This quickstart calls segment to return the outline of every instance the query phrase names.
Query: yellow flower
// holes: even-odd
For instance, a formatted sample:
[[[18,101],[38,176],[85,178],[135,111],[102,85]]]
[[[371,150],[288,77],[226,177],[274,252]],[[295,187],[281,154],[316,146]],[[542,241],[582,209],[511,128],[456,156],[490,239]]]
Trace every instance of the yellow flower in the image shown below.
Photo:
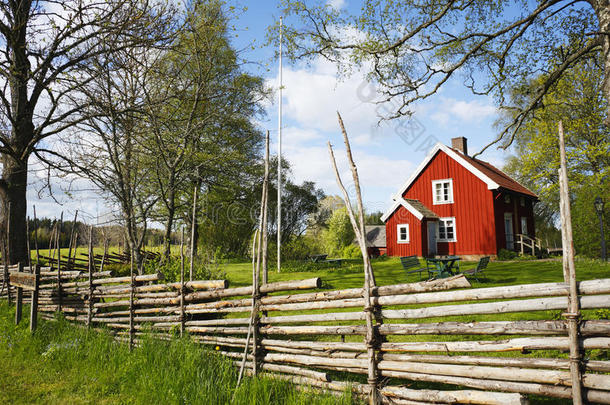
[[[219,351],[217,350],[220,350],[220,348],[221,347],[217,346],[216,345],[215,350]]]

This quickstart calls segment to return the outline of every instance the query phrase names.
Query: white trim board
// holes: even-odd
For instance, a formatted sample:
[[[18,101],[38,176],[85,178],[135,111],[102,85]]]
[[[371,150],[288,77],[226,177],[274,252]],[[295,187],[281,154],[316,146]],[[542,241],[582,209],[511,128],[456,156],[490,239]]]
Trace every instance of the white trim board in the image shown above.
[[[454,150],[439,142],[432,149],[425,158],[408,179],[401,187],[397,195],[402,197],[405,192],[439,151],[442,151],[469,171],[486,184],[489,190],[498,189],[500,186],[490,178],[463,158],[460,154],[454,151]],[[397,201],[390,210],[386,211],[381,218],[384,222],[394,211],[399,206]]]
[[[403,206],[406,209],[420,221],[423,219],[424,215],[403,198],[399,196],[393,196],[394,202],[393,206],[380,218],[384,223],[389,217],[399,206]]]

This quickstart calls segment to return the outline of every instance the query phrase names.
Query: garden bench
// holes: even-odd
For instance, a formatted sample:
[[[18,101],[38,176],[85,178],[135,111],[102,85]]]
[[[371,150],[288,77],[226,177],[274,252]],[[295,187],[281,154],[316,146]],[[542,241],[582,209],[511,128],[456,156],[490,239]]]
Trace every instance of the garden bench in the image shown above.
[[[319,255],[314,255],[310,256],[310,260],[314,263],[324,262],[326,259],[328,255],[326,254],[317,254]]]
[[[479,261],[477,265],[474,269],[467,270],[462,272],[463,274],[472,276],[474,278],[479,282],[478,275],[482,274],[487,267],[488,264],[490,260],[490,257],[484,257],[479,260]]]
[[[428,267],[423,268],[419,267],[420,263],[417,256],[413,255],[414,256],[400,257],[401,263],[407,274],[419,273],[420,281],[421,279],[421,272],[428,272]]]

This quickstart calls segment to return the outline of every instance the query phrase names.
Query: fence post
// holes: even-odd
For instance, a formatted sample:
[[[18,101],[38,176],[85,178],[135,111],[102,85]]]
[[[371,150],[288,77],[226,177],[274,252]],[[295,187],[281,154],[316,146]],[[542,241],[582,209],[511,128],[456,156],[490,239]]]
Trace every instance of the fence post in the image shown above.
[[[88,300],[87,325],[89,328],[92,322],[93,308],[93,291],[94,293],[93,284],[93,272],[94,262],[92,240],[92,226],[90,226],[89,233],[88,256],[88,285],[89,289]]]
[[[17,285],[16,292],[16,303],[15,322],[17,326],[20,322],[22,317],[23,295],[23,288],[18,286]],[[23,270],[23,266],[22,262],[18,262],[18,272],[22,272]]]
[[[60,238],[63,219],[63,211],[60,217],[60,221],[58,225],[56,235],[56,242],[58,255],[57,262],[57,287],[58,303],[58,307],[57,312],[61,312],[62,308],[63,294],[62,290],[61,271],[61,248],[60,244],[61,242]]]
[[[40,266],[37,262],[34,267],[35,282],[34,283],[34,289],[31,293],[30,329],[32,333],[36,330],[37,326],[38,301],[39,294],[40,278]]]
[[[8,249],[3,239],[2,241],[4,265],[4,279],[3,286],[6,286],[7,290],[7,301],[10,306],[11,302],[11,292],[10,277],[8,259]]]
[[[563,251],[563,267],[564,279],[569,288],[569,293],[568,308],[566,313],[562,314],[566,319],[568,324],[568,330],[570,354],[570,367],[573,404],[578,405],[583,404],[582,380],[581,367],[581,356],[579,331],[580,315],[578,292],[575,275],[574,254],[569,193],[564,134],[562,122],[560,121],[558,125],[560,153],[560,167],[559,171],[560,189],[560,204],[561,228]]]
[[[364,209],[362,201],[359,178],[352,154],[348,136],[339,112],[336,112],[346,148],[346,153],[351,170],[355,188],[358,211],[358,220],[355,217],[349,195],[341,179],[331,144],[328,141],[328,148],[331,162],[334,170],[337,183],[343,194],[345,203],[354,232],[362,253],[364,269],[364,283],[363,292],[366,327],[366,335],[365,342],[367,350],[368,363],[367,381],[370,387],[369,404],[374,405],[380,404],[382,399],[378,387],[378,359],[379,339],[378,326],[381,315],[371,303],[371,294],[376,294],[376,283],[366,244],[366,233],[364,223]]]
[[[134,273],[134,252],[133,247],[130,251],[130,286],[129,313],[129,351],[133,350],[134,338],[134,286],[135,282]]]
[[[180,279],[180,336],[182,337],[184,333],[185,325],[185,318],[184,295],[184,288],[185,290],[184,281],[185,266],[184,257],[184,227],[182,227],[181,241],[180,248],[181,263],[180,268],[181,268]]]

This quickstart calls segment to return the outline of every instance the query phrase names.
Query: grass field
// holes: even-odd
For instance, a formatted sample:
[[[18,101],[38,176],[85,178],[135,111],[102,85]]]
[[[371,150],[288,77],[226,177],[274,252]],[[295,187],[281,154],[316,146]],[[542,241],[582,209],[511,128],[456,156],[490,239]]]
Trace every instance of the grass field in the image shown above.
[[[108,335],[87,332],[63,322],[43,322],[41,330],[32,338],[26,331],[26,321],[17,329],[12,324],[12,311],[2,302],[0,310],[0,403],[89,403],[94,401],[104,403],[229,403],[237,373],[227,362],[214,354],[185,340],[178,340],[169,344],[160,342],[146,343],[143,348],[130,353],[125,346],[113,343]],[[491,262],[480,282],[472,280],[473,288],[508,285],[563,281],[561,260],[536,261]],[[240,389],[235,403],[313,404],[340,403],[336,398],[299,393],[284,383],[265,379],[255,382],[248,379]],[[269,275],[269,282],[316,277],[322,278],[324,289],[338,289],[358,287],[363,285],[362,262],[358,260],[346,260],[341,267],[320,266],[302,271],[284,271],[278,274],[271,263]],[[373,264],[378,286],[419,281],[417,274],[407,275],[396,258],[374,260]],[[559,311],[540,311],[527,313],[431,318],[422,322],[453,321],[539,319],[552,319],[559,316]],[[251,284],[252,263],[227,261],[218,266],[233,287]],[[606,278],[610,276],[610,263],[582,259],[576,261],[576,273],[579,280]],[[482,339],[474,336],[390,336],[389,341]],[[557,352],[535,351],[530,354],[508,353],[493,353],[494,356],[534,356],[539,357],[568,356]],[[531,403],[559,404],[570,403],[566,401],[533,397]],[[411,387],[450,389],[456,388],[434,384],[416,383]],[[608,353],[598,351],[586,353],[590,359],[607,359]],[[346,336],[346,341],[362,341],[362,336]],[[476,263],[462,263],[461,269],[473,268]],[[585,311],[585,317],[598,316],[594,311]],[[504,336],[491,336],[484,339],[507,338]],[[351,403],[346,397],[340,402]],[[348,378],[342,375],[337,377],[341,380]],[[337,339],[329,336],[320,339]]]
[[[265,404],[326,405],[355,403],[346,395],[342,398],[310,392],[297,391],[290,383],[264,378],[257,379],[245,378],[232,401],[237,379],[237,371],[228,360],[185,339],[177,339],[171,342],[145,340],[143,346],[130,352],[125,344],[115,343],[108,334],[77,327],[63,320],[50,322],[42,321],[34,336],[29,334],[27,318],[16,328],[14,324],[14,307],[9,308],[5,302],[0,302],[0,404],[166,404]]]
[[[506,262],[498,261],[490,263],[484,274],[484,278],[479,282],[472,280],[473,287],[483,287],[563,281],[562,262],[558,259],[514,261]],[[314,271],[277,273],[274,262],[269,265],[269,282],[315,277],[321,277],[325,287],[338,289],[358,287],[363,285],[364,279],[361,260],[346,260],[341,267],[332,267],[322,266]],[[420,280],[417,274],[406,275],[398,258],[374,259],[372,263],[376,279],[378,285],[386,285],[413,282]],[[576,261],[576,274],[578,280],[583,280],[610,277],[610,263],[604,263],[594,260],[582,259]],[[232,286],[251,285],[252,275],[252,268],[251,263],[228,263],[222,266]],[[462,269],[475,268],[476,262],[465,262],[460,265]],[[422,266],[426,265],[422,260]]]

